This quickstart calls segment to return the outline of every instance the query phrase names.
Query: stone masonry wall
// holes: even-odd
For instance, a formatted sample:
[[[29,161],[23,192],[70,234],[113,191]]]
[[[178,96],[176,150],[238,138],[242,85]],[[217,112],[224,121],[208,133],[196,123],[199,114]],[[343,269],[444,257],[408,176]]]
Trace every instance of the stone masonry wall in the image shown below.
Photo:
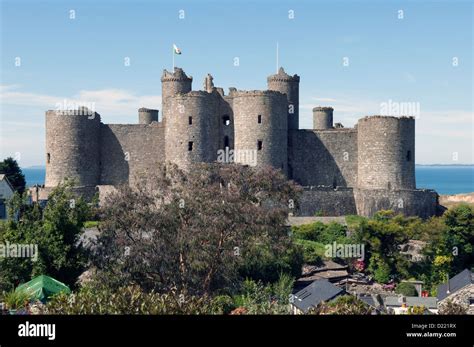
[[[239,151],[256,151],[257,162],[257,166],[272,166],[275,168],[280,169],[285,173],[287,172],[288,158],[287,150],[288,140],[287,106],[288,102],[285,94],[274,91],[240,91],[232,93],[234,112],[235,149],[239,154]],[[235,161],[245,164],[249,164],[249,160],[243,160],[240,158]],[[261,149],[258,148],[258,143],[261,143]]]
[[[316,186],[320,185],[327,186],[355,187],[357,180],[357,129],[341,129],[319,130],[302,130],[289,132],[289,165],[291,173],[290,177],[303,186]]]
[[[415,148],[415,123],[413,118],[403,117],[399,118],[395,117],[375,116],[360,119],[357,126],[358,132],[358,187],[369,189],[415,189],[415,160],[414,156]]]
[[[355,204],[354,196],[352,188],[344,188],[340,187],[336,189],[329,187],[306,187],[303,192],[299,200],[299,208],[296,214],[299,216],[314,216],[317,214],[323,216],[341,216],[351,214],[356,214],[357,210]]]
[[[154,122],[148,125],[144,124],[102,124],[101,129],[101,174],[100,185],[117,185],[126,183],[130,180],[131,184],[138,174],[155,169],[161,163],[165,163],[164,148],[164,129],[162,123]]]
[[[287,96],[288,106],[287,112],[288,116],[288,129],[299,129],[299,87],[300,77],[296,75],[291,76],[286,73],[283,68],[280,68],[277,74],[272,75],[267,78],[268,90],[277,91],[281,92]]]
[[[219,147],[219,131],[218,104],[220,96],[217,92],[210,93],[203,91],[194,91],[186,94],[178,94],[169,98],[170,112],[167,116],[165,127],[165,152],[166,160],[174,163],[184,169],[188,168],[192,163],[205,162],[214,162],[217,158],[217,151]]]
[[[100,115],[96,113],[88,114],[88,111],[78,111],[61,112],[53,111],[47,111],[45,120],[46,124],[46,172],[45,185],[49,187],[56,186],[65,179],[75,179],[78,186],[94,186],[99,183],[100,169],[99,159],[100,147]]]
[[[436,192],[432,190],[397,190],[375,189],[354,189],[354,193],[357,209],[357,214],[364,216],[371,216],[379,210],[392,210],[397,213],[401,213],[407,216],[418,216],[422,218],[426,218],[436,214],[438,196]]]

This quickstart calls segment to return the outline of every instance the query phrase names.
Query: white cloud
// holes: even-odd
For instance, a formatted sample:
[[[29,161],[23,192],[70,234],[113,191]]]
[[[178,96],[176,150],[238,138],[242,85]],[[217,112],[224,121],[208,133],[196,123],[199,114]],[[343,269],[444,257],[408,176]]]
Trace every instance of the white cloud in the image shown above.
[[[77,105],[94,106],[95,111],[101,114],[103,120],[112,123],[118,121],[123,122],[127,117],[127,122],[131,123],[135,122],[137,118],[138,108],[142,107],[155,108],[161,107],[161,95],[137,95],[136,93],[126,90],[114,89],[92,90],[81,90],[77,94],[70,96],[56,96],[18,91],[19,86],[5,85],[0,87],[1,92],[0,101],[3,110],[7,110],[9,106],[21,106],[28,105],[29,108],[34,107],[37,113],[44,114],[44,111],[51,109],[57,109],[58,105],[72,104]],[[13,119],[18,120],[20,115],[15,115],[10,112],[5,112],[6,121]]]
[[[56,96],[25,92],[17,85],[0,85],[0,156],[12,155],[17,152],[22,153],[22,166],[43,164],[44,150],[44,112],[49,109],[55,109],[57,103],[69,102],[77,105],[95,103],[95,110],[101,115],[103,123],[137,123],[137,115],[139,107],[161,108],[161,95],[138,95],[134,92],[120,89],[82,90],[71,96]],[[447,153],[443,157],[450,158],[451,153],[460,151],[465,162],[472,163],[474,159],[473,148],[474,126],[474,112],[460,109],[444,110],[428,110],[421,104],[419,118],[416,123],[417,147],[417,162],[422,163],[444,162],[440,157],[441,150]],[[329,97],[324,95],[319,97],[302,97],[300,107],[300,128],[312,128],[312,107],[317,106],[334,106],[334,122],[341,122],[347,127],[353,126],[361,117],[380,113],[381,103],[389,100],[364,99],[353,95],[339,95]],[[409,102],[409,100],[392,100],[396,102]]]
[[[418,163],[452,163],[452,153],[459,153],[460,161],[457,163],[474,163],[474,111],[459,109],[431,109],[425,108],[423,103],[420,104],[420,116],[416,118],[416,147]],[[308,97],[301,100],[300,109],[300,128],[312,128],[312,107],[317,106],[330,106],[334,108],[334,122],[340,122],[347,127],[353,127],[359,118],[369,115],[381,114],[381,103],[387,103],[388,100],[365,99],[349,95],[338,95],[334,97]],[[411,100],[392,100],[392,102],[411,102]]]
[[[88,106],[93,105],[96,112],[100,113],[103,123],[128,123],[133,124],[138,122],[138,108],[142,107],[155,108],[161,109],[161,95],[138,95],[132,91],[116,89],[90,90],[80,90],[74,95],[51,95],[27,92],[21,90],[21,86],[15,85],[0,85],[0,157],[13,156],[17,153],[21,153],[20,165],[24,167],[32,165],[44,164],[44,114],[46,110],[57,108],[58,104],[73,104],[77,106],[83,105]]]

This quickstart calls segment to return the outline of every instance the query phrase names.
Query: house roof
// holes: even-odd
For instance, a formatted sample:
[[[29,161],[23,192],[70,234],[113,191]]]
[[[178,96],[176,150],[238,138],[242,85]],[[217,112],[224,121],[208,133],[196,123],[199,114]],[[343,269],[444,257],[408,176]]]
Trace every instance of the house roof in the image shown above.
[[[361,295],[358,295],[357,298],[361,301],[370,306],[376,308],[383,305],[382,301],[379,295],[373,294],[365,294]]]
[[[5,174],[0,174],[0,181],[5,180],[5,181],[12,191],[14,191],[14,189],[12,185]]]
[[[373,297],[369,295],[362,295],[364,296],[359,296],[358,299],[368,305],[374,307],[376,307],[376,303]]]
[[[443,300],[454,293],[468,285],[474,283],[474,274],[470,270],[466,269],[456,275],[449,280],[449,289],[450,293],[447,293],[447,283],[439,285],[437,289],[437,297],[439,301]]]
[[[406,297],[406,304],[408,307],[419,306],[423,306],[429,309],[437,309],[437,297],[421,297],[415,296],[417,297]],[[386,307],[401,307],[402,304],[400,300],[399,296],[389,296],[384,299],[384,303]]]
[[[315,281],[295,294],[294,297],[293,305],[302,311],[306,313],[310,308],[315,306],[324,301],[328,301],[332,299],[343,292],[343,289],[335,286],[325,279]]]

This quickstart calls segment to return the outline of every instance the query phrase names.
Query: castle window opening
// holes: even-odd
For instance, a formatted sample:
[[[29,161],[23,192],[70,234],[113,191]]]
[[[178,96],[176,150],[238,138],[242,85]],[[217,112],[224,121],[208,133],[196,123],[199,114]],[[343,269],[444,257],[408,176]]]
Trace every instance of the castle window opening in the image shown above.
[[[263,144],[261,140],[258,140],[257,143],[257,148],[258,150],[262,150]]]
[[[226,136],[224,138],[224,148],[226,148],[230,147],[229,142],[230,144],[229,139],[229,138],[230,137]]]
[[[411,152],[409,149],[407,152],[406,159],[408,162],[411,161]]]
[[[228,115],[224,115],[222,118],[223,120],[223,124],[227,126],[230,125],[230,117]]]
[[[51,157],[49,152],[48,154],[47,152],[47,163],[50,164],[50,157]]]
[[[192,116],[189,116],[188,121],[189,125],[192,125],[193,120],[192,122]]]
[[[191,141],[189,142],[188,143],[188,151],[192,151],[193,149],[193,142]]]
[[[262,122],[262,116],[260,115],[258,115],[258,124],[261,124]]]

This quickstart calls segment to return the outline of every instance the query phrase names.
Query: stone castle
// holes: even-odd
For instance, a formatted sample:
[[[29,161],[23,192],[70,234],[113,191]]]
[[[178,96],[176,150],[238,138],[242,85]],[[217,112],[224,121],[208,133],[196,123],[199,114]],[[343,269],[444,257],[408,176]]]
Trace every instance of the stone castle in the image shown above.
[[[336,215],[357,214],[369,216],[381,209],[391,209],[406,215],[430,216],[435,214],[439,205],[437,192],[415,188],[415,119],[407,117],[370,116],[360,119],[354,128],[345,128],[339,123],[333,124],[333,108],[316,106],[313,110],[313,129],[299,129],[299,75],[289,76],[281,67],[277,74],[268,77],[268,91],[242,91],[231,87],[227,96],[222,88],[214,87],[212,75],[207,75],[204,82],[204,90],[192,91],[192,78],[178,67],[172,72],[164,70],[162,77],[162,118],[158,118],[158,110],[143,108],[138,109],[138,124],[103,124],[97,112],[65,111],[46,111],[46,181],[42,192],[46,192],[66,178],[74,177],[78,183],[77,189],[85,194],[126,183],[132,183],[136,176],[156,168],[159,163],[172,162],[185,169],[197,162],[217,162],[229,156],[221,154],[233,153],[234,162],[260,167],[267,165],[277,168],[304,188],[298,215]]]

